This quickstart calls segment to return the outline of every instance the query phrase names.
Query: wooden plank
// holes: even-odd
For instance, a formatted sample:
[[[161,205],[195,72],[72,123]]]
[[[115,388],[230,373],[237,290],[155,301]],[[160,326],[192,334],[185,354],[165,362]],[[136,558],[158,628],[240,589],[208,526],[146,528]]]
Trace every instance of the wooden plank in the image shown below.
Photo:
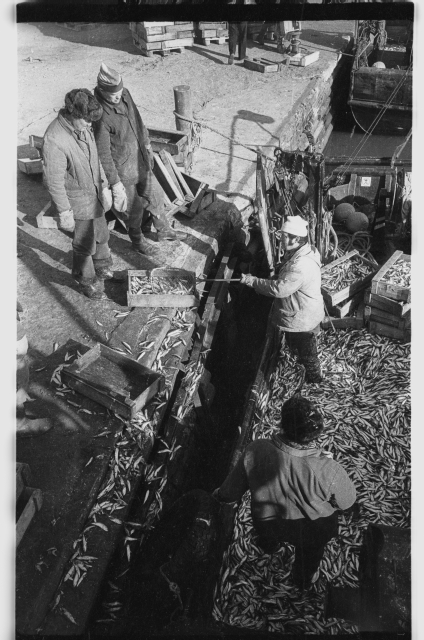
[[[36,512],[40,510],[43,502],[43,499],[41,490],[28,487],[26,487],[21,494],[21,500],[23,499],[27,501],[25,506],[20,516],[16,525],[16,547],[18,547],[30,523]]]
[[[194,30],[194,23],[192,22],[188,22],[186,23],[174,23],[176,24],[166,26],[165,29],[166,33],[181,32],[185,32]]]
[[[280,68],[277,62],[272,64],[268,62],[266,62],[261,59],[252,58],[246,57],[243,63],[246,68],[252,70],[257,71],[262,73],[277,72]]]
[[[169,160],[168,156],[164,150],[159,151],[159,155],[163,163],[163,164],[167,171],[169,176],[173,182],[176,189],[181,199],[184,199],[184,193],[181,187],[178,179]]]
[[[270,239],[267,211],[267,205],[265,195],[264,183],[265,179],[262,158],[258,152],[257,157],[256,180],[256,203],[258,210],[258,214],[261,232],[268,264],[270,270],[270,274],[273,275],[275,271],[275,267],[274,260],[275,258],[271,244]]]
[[[330,328],[339,329],[353,328],[354,329],[362,329],[364,325],[364,322],[362,318],[352,317],[337,318],[325,316],[321,324],[322,328],[326,329]]]
[[[189,210],[189,214],[193,217],[194,217],[197,211],[201,201],[205,193],[208,186],[207,184],[202,182],[199,187],[195,195],[194,199],[190,205]]]
[[[194,199],[194,195],[183,176],[179,168],[176,164],[171,154],[165,151],[166,157],[167,155],[168,160],[172,167],[176,176],[179,181],[183,191],[184,191],[185,195],[188,195]]]
[[[173,199],[183,197],[182,193],[177,187],[166,169],[159,155],[159,154],[154,153],[155,161],[154,173],[159,182],[167,195]]]

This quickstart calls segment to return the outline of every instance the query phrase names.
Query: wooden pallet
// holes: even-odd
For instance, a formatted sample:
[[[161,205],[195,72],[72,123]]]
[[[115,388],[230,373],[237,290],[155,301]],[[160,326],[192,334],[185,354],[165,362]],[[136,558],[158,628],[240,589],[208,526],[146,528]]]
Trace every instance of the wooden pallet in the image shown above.
[[[197,38],[197,39],[201,45],[202,44],[204,46],[208,46],[212,43],[222,45],[229,41],[227,36],[223,36],[221,37]]]
[[[133,44],[141,51],[142,55],[149,57],[153,56],[153,53],[157,53],[163,56],[174,52],[181,53],[186,46],[190,46],[194,43],[194,38],[182,38],[167,40],[160,42],[147,42],[138,38],[133,36]]]

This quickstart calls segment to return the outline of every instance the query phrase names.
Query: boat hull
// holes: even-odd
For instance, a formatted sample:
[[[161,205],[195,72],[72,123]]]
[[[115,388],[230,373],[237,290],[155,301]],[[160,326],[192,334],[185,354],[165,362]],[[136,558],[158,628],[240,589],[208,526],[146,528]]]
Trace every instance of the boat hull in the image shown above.
[[[412,110],[403,110],[399,111],[395,109],[388,109],[381,115],[383,105],[380,107],[354,104],[350,104],[351,111],[357,124],[366,132],[370,132],[374,134],[393,135],[406,135],[412,127]],[[376,124],[376,120],[380,114],[381,116]]]

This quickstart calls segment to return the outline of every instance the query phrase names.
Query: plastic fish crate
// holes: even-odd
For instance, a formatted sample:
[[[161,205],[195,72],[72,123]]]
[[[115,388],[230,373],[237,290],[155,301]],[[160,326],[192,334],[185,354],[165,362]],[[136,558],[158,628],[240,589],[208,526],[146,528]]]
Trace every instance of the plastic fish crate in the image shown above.
[[[181,269],[155,268],[151,270],[128,270],[128,292],[127,296],[128,302],[128,307],[186,307],[199,306],[199,298],[196,289],[196,276],[194,272],[188,271]],[[187,283],[192,289],[194,293],[182,294],[153,294],[133,293],[135,278],[141,278],[147,281],[154,282],[155,278],[177,278],[182,281]]]

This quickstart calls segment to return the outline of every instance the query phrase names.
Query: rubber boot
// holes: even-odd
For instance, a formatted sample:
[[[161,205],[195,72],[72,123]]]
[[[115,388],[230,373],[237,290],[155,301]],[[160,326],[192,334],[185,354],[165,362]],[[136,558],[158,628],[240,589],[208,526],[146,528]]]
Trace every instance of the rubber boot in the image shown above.
[[[88,298],[92,300],[103,300],[108,299],[104,291],[104,281],[100,279],[95,278],[90,280],[81,278],[78,282],[79,288],[82,294]]]
[[[283,39],[282,37],[278,37],[277,46],[277,53],[284,54],[285,52],[285,48],[283,44]]]
[[[158,241],[165,241],[163,240],[173,241],[177,240],[181,237],[185,237],[187,234],[178,233],[171,227],[167,218],[164,213],[161,216],[153,217],[153,223],[156,229],[157,233],[157,237]]]
[[[148,244],[143,235],[141,228],[129,227],[128,234],[131,240],[133,250],[141,254],[146,255],[154,255],[154,249]]]
[[[303,332],[298,335],[302,338],[298,345],[299,353],[299,362],[305,366],[305,381],[308,383],[318,383],[322,381],[322,376],[321,369],[318,357],[318,353],[315,334],[311,332]]]

